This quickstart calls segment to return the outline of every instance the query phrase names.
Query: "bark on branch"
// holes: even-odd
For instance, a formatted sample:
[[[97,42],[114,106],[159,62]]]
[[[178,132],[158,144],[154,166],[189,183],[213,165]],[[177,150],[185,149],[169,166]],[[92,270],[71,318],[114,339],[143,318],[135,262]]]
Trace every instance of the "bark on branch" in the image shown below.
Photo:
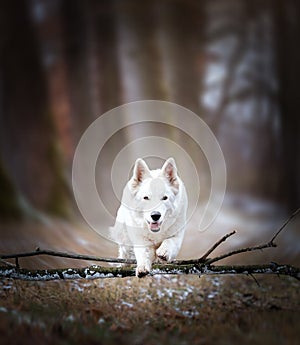
[[[195,275],[212,274],[245,274],[249,275],[258,274],[268,274],[287,275],[300,280],[300,269],[289,265],[282,265],[274,263],[271,263],[267,265],[223,265],[189,264],[184,265],[170,264],[161,265],[163,264],[154,265],[150,275],[160,275],[173,274],[171,275],[191,274]],[[95,265],[83,268],[50,269],[46,270],[32,270],[14,267],[0,267],[0,277],[11,278],[25,280],[37,280],[76,279],[82,278],[89,279],[103,278],[124,277],[128,277],[135,276],[135,267],[104,267]]]

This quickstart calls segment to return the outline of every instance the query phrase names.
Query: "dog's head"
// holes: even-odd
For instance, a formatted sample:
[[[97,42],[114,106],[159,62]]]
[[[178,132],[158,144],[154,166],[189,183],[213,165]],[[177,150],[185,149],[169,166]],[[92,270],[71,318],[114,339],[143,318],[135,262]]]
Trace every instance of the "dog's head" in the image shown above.
[[[135,164],[132,177],[129,182],[129,189],[134,197],[137,211],[143,214],[144,220],[151,232],[159,232],[165,220],[171,216],[176,207],[176,197],[179,191],[179,179],[175,162],[173,158],[170,158],[166,160],[161,169],[155,170],[150,170],[147,165],[142,159],[138,159]]]

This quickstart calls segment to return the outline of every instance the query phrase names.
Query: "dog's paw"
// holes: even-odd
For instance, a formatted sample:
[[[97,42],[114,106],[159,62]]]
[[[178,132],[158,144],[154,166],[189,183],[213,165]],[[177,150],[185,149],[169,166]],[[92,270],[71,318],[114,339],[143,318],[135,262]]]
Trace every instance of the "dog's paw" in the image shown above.
[[[137,266],[136,271],[136,276],[139,278],[141,278],[149,274],[150,272],[150,268],[145,266],[146,265],[141,265],[143,266]]]
[[[174,258],[167,245],[163,243],[162,244],[156,251],[156,254],[161,260],[169,262],[173,260]]]

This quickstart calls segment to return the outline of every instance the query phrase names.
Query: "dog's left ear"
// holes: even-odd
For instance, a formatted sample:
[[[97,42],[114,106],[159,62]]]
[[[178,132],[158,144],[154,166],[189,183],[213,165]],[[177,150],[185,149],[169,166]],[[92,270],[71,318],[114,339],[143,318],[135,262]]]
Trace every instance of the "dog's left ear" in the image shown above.
[[[177,172],[177,168],[175,162],[176,161],[172,158],[170,158],[166,160],[162,168],[162,173],[164,177],[166,177],[170,184],[177,189],[179,188],[179,185],[177,177],[178,177]]]

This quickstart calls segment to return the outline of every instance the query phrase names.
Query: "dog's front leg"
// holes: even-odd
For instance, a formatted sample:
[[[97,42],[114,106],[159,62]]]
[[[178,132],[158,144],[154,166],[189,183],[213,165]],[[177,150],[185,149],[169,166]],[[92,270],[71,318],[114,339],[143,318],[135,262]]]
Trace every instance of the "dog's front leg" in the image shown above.
[[[165,239],[157,250],[156,255],[161,259],[165,261],[170,262],[174,260],[177,256],[181,247],[181,246],[183,239],[183,233],[178,235],[171,238]]]
[[[153,260],[154,262],[155,256],[155,252],[153,248],[149,246],[141,246],[137,247],[134,247],[134,251],[135,255],[137,261],[136,276],[140,278],[146,275],[150,272],[152,265]]]

